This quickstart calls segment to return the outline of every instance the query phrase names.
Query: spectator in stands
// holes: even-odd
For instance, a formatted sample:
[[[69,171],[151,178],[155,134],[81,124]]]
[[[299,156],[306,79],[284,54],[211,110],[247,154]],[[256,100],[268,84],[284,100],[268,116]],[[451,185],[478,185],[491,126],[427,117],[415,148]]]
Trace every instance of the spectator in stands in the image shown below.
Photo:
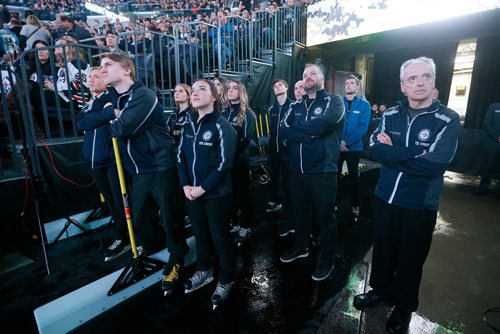
[[[26,50],[32,46],[34,41],[41,40],[46,41],[44,42],[51,43],[51,38],[49,32],[43,28],[41,23],[38,18],[30,14],[26,19],[26,24],[22,27],[20,35],[24,37],[20,40],[22,45],[24,39],[24,41]]]
[[[66,32],[69,32],[74,34],[78,41],[87,40],[87,39],[91,39],[92,37],[88,31],[80,26],[74,23],[73,19],[65,15],[61,15],[60,18],[62,26],[66,29]],[[94,40],[90,40],[88,41],[81,42],[85,44],[96,46],[96,44]]]
[[[182,128],[180,142],[177,157],[180,183],[188,200],[188,211],[196,241],[196,272],[185,283],[186,293],[192,292],[204,286],[213,280],[212,260],[213,256],[212,244],[218,253],[218,264],[217,286],[211,300],[214,308],[224,302],[234,284],[235,276],[235,258],[234,249],[229,232],[229,218],[232,207],[232,194],[230,174],[236,150],[236,135],[231,125],[219,114],[220,104],[215,86],[207,80],[202,79],[195,81],[192,87],[191,103],[193,108]]]
[[[373,160],[381,162],[380,177],[376,188],[373,219],[374,231],[373,257],[370,279],[371,292],[355,295],[353,305],[360,310],[385,305],[395,305],[386,324],[387,333],[407,333],[413,310],[417,311],[419,289],[423,267],[429,251],[436,222],[439,199],[443,186],[443,175],[457,148],[460,128],[460,118],[458,114],[431,97],[431,91],[435,84],[436,68],[433,60],[425,57],[407,60],[403,63],[400,70],[400,88],[407,98],[400,102],[388,113],[383,114],[381,124],[371,136],[370,145],[370,154]]]
[[[305,94],[306,94],[304,88],[304,84],[303,80],[300,80],[296,82],[294,86],[294,93],[295,99],[296,101],[300,101]]]
[[[112,218],[112,227],[115,240],[105,251],[105,261],[109,261],[128,251],[130,247],[121,191],[111,138],[110,121],[115,119],[114,109],[109,100],[109,96],[105,94],[106,90],[106,84],[99,68],[95,67],[90,70],[89,87],[93,96],[91,100],[83,107],[82,111],[78,113],[76,118],[78,129],[85,132],[82,150],[83,158],[90,163],[92,176],[99,191],[103,196]]]
[[[113,136],[118,138],[124,164],[131,177],[131,190],[130,194],[132,217],[136,234],[146,254],[150,255],[159,250],[162,246],[156,235],[155,226],[157,220],[148,213],[157,212],[159,207],[163,225],[165,229],[169,254],[169,259],[163,271],[162,289],[165,295],[170,294],[180,277],[180,273],[184,264],[183,234],[184,226],[184,219],[178,215],[179,202],[176,195],[179,185],[176,164],[175,142],[168,133],[164,112],[154,92],[135,79],[135,68],[133,62],[125,53],[108,53],[101,56],[101,72],[108,87],[108,92],[114,108],[115,118],[110,125]]]
[[[290,196],[290,189],[288,188],[289,170],[287,159],[287,154],[280,135],[279,127],[282,120],[292,101],[287,97],[288,83],[284,80],[278,79],[273,81],[272,90],[276,97],[276,101],[268,111],[270,125],[269,142],[268,148],[271,185],[271,201],[267,203],[266,213],[274,212],[283,209],[284,217],[284,223],[278,230],[279,236],[285,236],[295,231],[291,217]]]
[[[11,27],[9,28],[17,37],[19,41],[20,39],[20,33],[22,29],[23,25],[22,24],[19,20],[15,18],[11,18],[9,26]]]
[[[479,196],[483,196],[487,194],[488,188],[491,180],[491,176],[495,170],[498,170],[498,162],[500,158],[500,103],[494,103],[489,106],[483,120],[483,128],[486,134],[485,144],[483,148],[481,163],[481,178],[479,187],[475,194]],[[500,196],[500,191],[498,193]]]
[[[73,46],[64,46],[69,43],[65,38],[60,38],[55,44],[60,47],[55,48],[54,53],[57,63],[57,81],[55,82],[47,78],[44,82],[44,88],[54,93],[51,95],[45,95],[53,97],[46,100],[47,105],[53,107],[57,107],[56,98],[57,98],[62,109],[71,109],[71,105],[78,110],[82,108],[85,103],[88,103],[90,95],[88,90],[89,86],[88,80],[90,73],[90,67],[86,61],[78,54],[77,49]]]
[[[337,241],[337,226],[334,217],[334,203],[336,195],[337,185],[336,178],[338,158],[340,147],[340,133],[343,126],[344,116],[344,106],[341,96],[328,94],[324,88],[324,76],[320,68],[315,65],[307,65],[303,73],[304,88],[307,94],[302,100],[292,103],[282,122],[280,130],[289,147],[291,175],[289,185],[293,190],[291,195],[295,232],[294,246],[280,257],[281,262],[288,263],[300,258],[308,257],[311,227],[311,211],[320,226],[321,238],[318,263],[311,277],[316,281],[321,281],[327,278],[333,270],[335,250]]]
[[[5,25],[6,25],[10,22],[11,16],[10,12],[6,3],[4,3],[0,12],[0,29],[3,29]]]
[[[126,49],[125,43],[125,39],[121,39],[118,43],[119,38],[116,32],[112,31],[108,31],[105,36],[105,42],[106,46],[110,51],[111,52],[125,51]]]
[[[345,95],[343,99],[346,112],[345,117],[344,127],[341,133],[341,138],[340,153],[338,165],[340,171],[344,163],[347,162],[347,167],[348,173],[347,177],[349,184],[348,190],[350,198],[350,202],[352,215],[355,222],[357,221],[360,215],[359,200],[358,177],[358,167],[361,154],[363,150],[363,140],[367,132],[371,117],[370,106],[369,102],[360,95],[361,87],[361,82],[355,75],[349,75],[345,81]],[[339,192],[343,177],[341,172],[338,173],[338,186]]]

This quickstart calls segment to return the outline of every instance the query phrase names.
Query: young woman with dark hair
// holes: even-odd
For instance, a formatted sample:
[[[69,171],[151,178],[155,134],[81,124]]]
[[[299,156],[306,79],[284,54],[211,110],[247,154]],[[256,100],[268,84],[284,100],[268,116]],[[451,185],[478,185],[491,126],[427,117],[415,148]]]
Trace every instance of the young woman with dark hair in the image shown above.
[[[186,293],[192,292],[213,281],[212,258],[212,244],[218,254],[219,263],[217,277],[218,281],[217,286],[211,299],[214,309],[225,301],[234,283],[234,248],[229,231],[229,218],[232,205],[232,186],[230,176],[236,147],[236,135],[231,125],[219,114],[220,102],[214,84],[203,78],[194,82],[192,88],[191,103],[193,110],[188,116],[182,127],[177,157],[180,182],[187,200],[188,213],[191,221],[196,242],[197,265],[197,271],[185,284]]]

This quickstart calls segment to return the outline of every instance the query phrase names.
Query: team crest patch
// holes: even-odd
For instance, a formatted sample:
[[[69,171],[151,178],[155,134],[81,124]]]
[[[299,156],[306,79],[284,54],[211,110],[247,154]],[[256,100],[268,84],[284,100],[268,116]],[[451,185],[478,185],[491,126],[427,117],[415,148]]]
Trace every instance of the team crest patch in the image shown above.
[[[233,116],[232,122],[237,122],[237,116],[235,116],[234,118]]]
[[[313,114],[317,116],[322,114],[323,111],[321,107],[316,108],[313,112]]]
[[[212,132],[208,130],[209,131],[204,132],[202,136],[203,140],[207,141],[211,139],[213,134],[212,133]]]
[[[179,122],[184,122],[184,117],[180,117],[179,120]]]
[[[423,141],[427,141],[430,137],[431,135],[431,131],[428,129],[422,129],[418,135],[419,140]]]

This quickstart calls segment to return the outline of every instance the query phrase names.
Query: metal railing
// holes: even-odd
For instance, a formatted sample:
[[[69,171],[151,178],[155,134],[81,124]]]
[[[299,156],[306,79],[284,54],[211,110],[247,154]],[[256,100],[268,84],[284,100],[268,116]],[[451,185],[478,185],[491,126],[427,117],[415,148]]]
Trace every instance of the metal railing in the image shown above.
[[[278,9],[275,13],[263,12],[254,12],[254,18],[250,20],[237,16],[220,17],[218,26],[200,22],[175,23],[172,35],[151,31],[138,31],[119,34],[114,49],[127,53],[133,58],[136,68],[137,78],[156,93],[165,111],[170,111],[175,108],[173,91],[177,83],[191,84],[198,78],[214,79],[220,76],[252,76],[255,62],[273,64],[275,51],[291,55],[293,51],[293,45],[305,43],[305,27],[299,27],[306,22],[305,7],[297,6],[293,12],[286,8]],[[77,129],[75,116],[90,97],[88,79],[91,67],[100,65],[99,53],[111,51],[109,47],[101,47],[85,44],[67,44],[27,50],[18,58],[19,67],[2,66],[2,78],[0,123],[1,141],[0,179],[23,176],[25,172],[20,150],[22,146],[20,133],[25,134],[26,141],[34,146],[39,136],[47,140],[65,140],[79,137],[83,134]]]

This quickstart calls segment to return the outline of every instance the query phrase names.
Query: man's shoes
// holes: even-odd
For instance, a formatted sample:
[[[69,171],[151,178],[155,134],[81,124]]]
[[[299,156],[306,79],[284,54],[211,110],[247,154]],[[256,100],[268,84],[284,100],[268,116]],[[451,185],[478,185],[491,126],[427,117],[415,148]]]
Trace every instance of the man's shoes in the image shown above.
[[[308,257],[309,254],[308,249],[303,250],[297,249],[295,247],[290,250],[284,253],[280,258],[281,262],[288,263],[292,262],[297,259],[302,258]]]
[[[234,282],[230,282],[225,284],[218,282],[214,293],[212,296],[211,301],[213,306],[213,310],[214,310],[219,306],[227,299],[228,295],[234,284]]]
[[[361,310],[368,308],[372,308],[382,306],[390,306],[394,305],[394,301],[390,299],[385,299],[380,297],[372,290],[367,293],[360,294],[355,296],[353,301],[353,305],[356,309]]]
[[[167,296],[171,294],[174,288],[174,286],[179,280],[181,268],[182,267],[180,263],[176,263],[178,264],[173,265],[169,271],[168,275],[164,275],[161,285],[161,289],[164,293],[164,296]]]
[[[293,233],[295,233],[295,229],[292,228],[286,225],[285,225],[278,228],[277,232],[280,237],[283,237]]]
[[[128,243],[124,240],[116,240],[106,249],[105,254],[105,262],[111,261],[112,260],[128,251],[131,247],[129,243]]]
[[[405,312],[401,312],[396,306],[392,312],[386,324],[386,329],[387,333],[396,334],[400,334],[407,333],[412,316],[412,312],[409,313]]]
[[[270,213],[278,211],[282,209],[282,204],[273,202],[269,202],[267,203],[266,212],[269,213]]]
[[[354,222],[357,222],[360,216],[360,210],[359,206],[353,207],[355,206],[351,207],[352,214]]]
[[[320,258],[315,270],[312,275],[311,278],[316,281],[322,281],[324,280],[330,275],[334,268],[334,260],[325,260]]]
[[[250,237],[251,229],[241,227],[235,234],[234,240],[237,246],[238,247],[239,247]]]
[[[208,284],[213,281],[214,277],[213,276],[212,268],[208,269],[210,270],[202,271],[196,271],[191,278],[189,278],[185,284],[185,293],[190,293]]]

